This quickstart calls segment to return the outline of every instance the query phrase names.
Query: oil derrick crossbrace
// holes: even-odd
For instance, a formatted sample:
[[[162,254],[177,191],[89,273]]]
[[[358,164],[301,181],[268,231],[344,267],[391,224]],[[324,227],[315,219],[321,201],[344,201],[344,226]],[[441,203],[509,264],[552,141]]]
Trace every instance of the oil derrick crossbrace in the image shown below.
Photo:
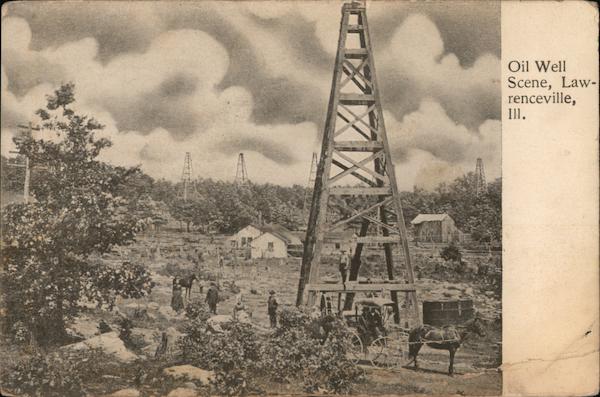
[[[420,324],[419,311],[406,231],[392,159],[387,138],[374,64],[365,7],[362,3],[343,4],[336,60],[320,158],[314,187],[297,294],[297,305],[313,305],[318,292],[335,292],[345,295],[345,309],[351,309],[354,293],[361,291],[389,291],[395,304],[395,320],[399,320],[398,292],[406,293],[409,303],[411,320]],[[355,221],[361,221],[346,285],[320,283],[319,272],[324,236],[328,233],[342,228]],[[383,246],[388,280],[381,284],[366,285],[357,283],[363,246],[372,245]],[[399,247],[404,257],[402,278],[394,281],[394,247]],[[361,196],[369,200],[363,209],[347,208],[341,198]],[[344,208],[347,215],[335,220],[327,215],[331,204]],[[341,178],[352,178],[353,184],[338,185]],[[346,48],[353,42],[358,42],[358,48]],[[381,227],[381,236],[372,230]],[[309,292],[305,302],[305,292]],[[353,39],[347,40],[353,34]]]

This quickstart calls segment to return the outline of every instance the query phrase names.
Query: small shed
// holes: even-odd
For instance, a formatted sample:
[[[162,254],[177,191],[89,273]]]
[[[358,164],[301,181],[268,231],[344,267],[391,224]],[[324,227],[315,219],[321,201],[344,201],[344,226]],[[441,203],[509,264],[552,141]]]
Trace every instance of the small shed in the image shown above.
[[[456,226],[454,221],[448,214],[444,213],[445,214],[420,214],[411,221],[415,242],[444,243],[456,242],[461,241],[461,233]]]

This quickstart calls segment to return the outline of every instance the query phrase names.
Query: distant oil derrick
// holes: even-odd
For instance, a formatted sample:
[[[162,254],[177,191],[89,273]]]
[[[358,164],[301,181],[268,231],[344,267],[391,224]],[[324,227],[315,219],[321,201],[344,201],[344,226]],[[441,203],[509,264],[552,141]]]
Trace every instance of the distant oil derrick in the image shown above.
[[[236,185],[245,185],[250,182],[249,181],[246,165],[243,153],[239,153],[236,173],[235,182]]]
[[[181,182],[182,185],[179,197],[186,201],[192,197],[196,192],[195,187],[192,181],[192,161],[190,152],[186,152],[185,155],[184,163]]]
[[[476,165],[475,175],[476,181],[476,192],[477,196],[487,193],[487,184],[485,176],[483,160],[481,158],[477,158]]]

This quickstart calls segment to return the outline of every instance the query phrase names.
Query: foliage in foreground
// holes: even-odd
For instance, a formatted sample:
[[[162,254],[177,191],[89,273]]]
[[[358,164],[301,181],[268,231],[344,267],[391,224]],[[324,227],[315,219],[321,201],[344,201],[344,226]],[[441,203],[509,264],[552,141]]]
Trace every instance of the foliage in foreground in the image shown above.
[[[100,352],[92,350],[77,352],[59,352],[48,354],[37,353],[23,359],[14,365],[4,369],[1,377],[4,388],[20,395],[51,397],[78,397],[87,395],[84,385],[85,380],[96,379],[101,375],[100,369],[100,362],[108,363],[112,360]]]
[[[133,211],[136,201],[130,198],[131,180],[139,175],[139,170],[113,167],[97,160],[102,150],[110,146],[110,141],[94,135],[104,127],[92,118],[78,114],[70,107],[75,100],[73,84],[65,84],[49,96],[46,108],[38,111],[43,127],[44,139],[29,137],[14,141],[20,154],[29,158],[32,166],[43,165],[43,182],[31,184],[32,203],[7,205],[2,212],[2,245],[3,271],[0,278],[0,284],[6,317],[3,319],[6,333],[15,335],[12,324],[20,324],[28,330],[30,341],[42,345],[64,342],[65,338],[65,323],[79,312],[84,299],[111,307],[115,297],[137,298],[147,295],[153,286],[148,273],[143,267],[133,264],[109,266],[102,262],[91,260],[91,255],[107,253],[116,245],[130,244],[145,224]]]
[[[184,361],[199,367],[212,370],[216,372],[215,386],[218,393],[228,395],[241,395],[261,391],[257,381],[261,379],[272,382],[284,383],[299,382],[304,385],[307,392],[323,389],[338,393],[349,392],[355,384],[362,379],[362,371],[346,358],[346,340],[348,331],[342,321],[334,320],[330,332],[326,333],[320,325],[320,320],[312,320],[304,313],[296,309],[283,309],[280,314],[280,327],[274,332],[268,335],[259,335],[251,325],[233,322],[223,324],[224,333],[213,333],[202,314],[191,321],[186,330],[187,336],[181,340]]]

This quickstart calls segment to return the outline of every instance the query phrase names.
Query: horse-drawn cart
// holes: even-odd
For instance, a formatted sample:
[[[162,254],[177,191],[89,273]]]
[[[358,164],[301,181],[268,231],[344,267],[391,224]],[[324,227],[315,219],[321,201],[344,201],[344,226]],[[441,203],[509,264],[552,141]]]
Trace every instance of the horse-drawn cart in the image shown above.
[[[355,301],[353,309],[341,312],[345,320],[352,330],[352,334],[348,341],[348,357],[356,363],[368,363],[378,367],[395,368],[401,366],[407,360],[408,330],[401,328],[392,321],[394,301],[383,298],[368,298]]]

